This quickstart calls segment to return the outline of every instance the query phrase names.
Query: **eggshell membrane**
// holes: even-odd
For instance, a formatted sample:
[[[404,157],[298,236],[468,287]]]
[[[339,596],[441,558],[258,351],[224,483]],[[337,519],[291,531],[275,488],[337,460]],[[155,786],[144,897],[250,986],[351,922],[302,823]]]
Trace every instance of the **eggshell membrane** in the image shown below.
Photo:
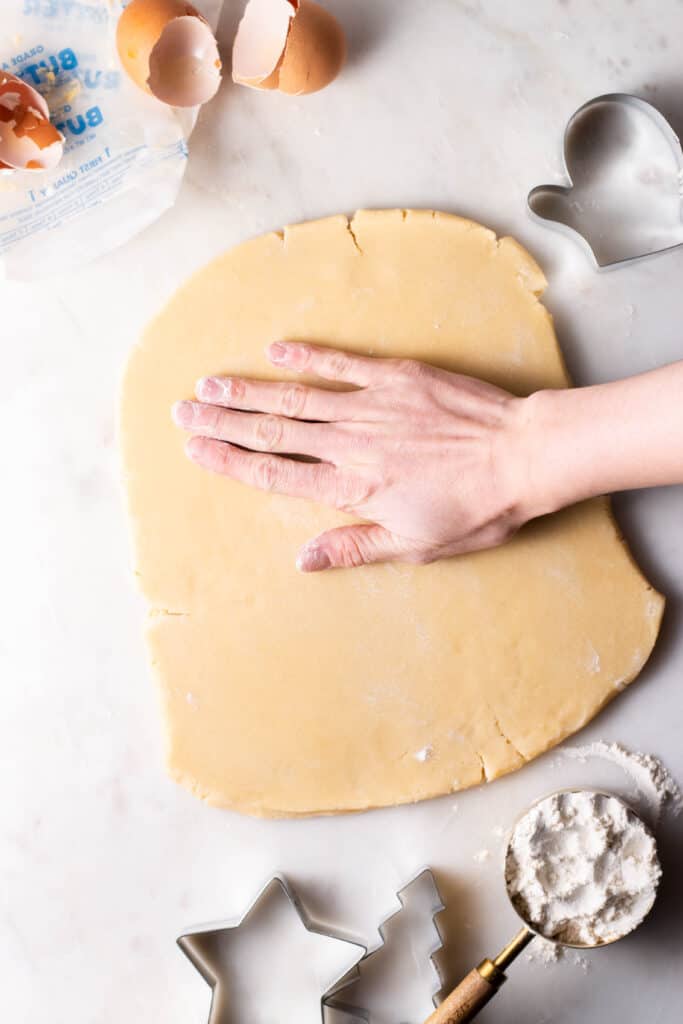
[[[59,163],[63,154],[63,136],[50,122],[49,108],[43,96],[24,81],[6,72],[0,71],[0,168],[16,170],[38,170],[51,169]]]
[[[283,93],[299,95],[316,92],[331,83],[341,71],[346,58],[346,42],[343,30],[337,19],[327,10],[311,0],[301,0],[299,11],[292,22],[278,76],[278,89]]]
[[[195,8],[182,0],[132,0],[121,15],[117,27],[116,43],[121,63],[128,76],[145,92],[175,106],[194,106],[207,101],[216,93],[220,84],[220,60],[215,39],[209,25]],[[204,71],[198,75],[198,65],[204,65]]]
[[[278,69],[284,54],[291,25],[299,7],[299,0],[249,0],[238,28],[233,47],[233,80],[237,83],[255,88],[276,89],[278,84]]]

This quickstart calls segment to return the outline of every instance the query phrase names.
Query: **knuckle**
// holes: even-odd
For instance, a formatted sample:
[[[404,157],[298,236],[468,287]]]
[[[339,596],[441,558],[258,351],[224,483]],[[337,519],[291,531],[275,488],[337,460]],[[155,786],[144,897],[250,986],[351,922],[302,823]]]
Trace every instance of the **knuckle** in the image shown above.
[[[412,380],[421,379],[429,376],[432,371],[431,367],[424,363],[413,359],[398,359],[396,369],[398,376]]]
[[[332,352],[328,357],[328,366],[329,370],[333,376],[343,376],[348,372],[350,365],[350,360],[348,356],[343,353],[337,352]]]
[[[305,409],[307,397],[307,391],[302,385],[296,384],[292,384],[284,386],[281,396],[280,408],[283,415],[294,418],[301,416]]]
[[[220,408],[213,406],[204,406],[201,410],[198,420],[198,426],[214,434],[218,434],[222,432],[225,417],[223,412]]]
[[[230,471],[232,467],[231,450],[228,445],[222,444],[213,444],[211,450],[211,456],[214,465],[213,468],[218,472],[226,474]]]
[[[363,506],[372,495],[374,488],[371,481],[359,476],[349,475],[341,475],[337,478],[336,485],[335,505],[342,510],[351,510]]]
[[[340,534],[336,540],[336,555],[335,562],[341,567],[348,568],[357,567],[363,564],[365,560],[363,551],[355,534],[350,532]]]
[[[254,428],[255,438],[260,447],[267,451],[275,450],[278,446],[282,438],[283,428],[282,421],[275,416],[266,416],[257,416]]]
[[[309,344],[301,343],[296,346],[296,356],[299,369],[304,369],[310,364],[313,354],[313,350]]]
[[[271,491],[275,490],[279,480],[280,475],[277,462],[270,459],[258,460],[253,471],[253,475],[255,486],[264,491]]]
[[[358,453],[368,453],[379,447],[378,443],[378,439],[374,434],[367,431],[361,431],[352,433],[349,443],[349,448]]]
[[[336,485],[331,483],[329,467],[321,463],[312,466],[312,488],[317,497],[324,502],[336,506]]]
[[[225,395],[226,399],[240,399],[244,398],[246,391],[246,385],[244,381],[239,378],[227,378],[224,382]]]
[[[405,358],[394,360],[394,370],[398,376],[414,376],[416,373],[416,369],[419,364],[413,360]]]

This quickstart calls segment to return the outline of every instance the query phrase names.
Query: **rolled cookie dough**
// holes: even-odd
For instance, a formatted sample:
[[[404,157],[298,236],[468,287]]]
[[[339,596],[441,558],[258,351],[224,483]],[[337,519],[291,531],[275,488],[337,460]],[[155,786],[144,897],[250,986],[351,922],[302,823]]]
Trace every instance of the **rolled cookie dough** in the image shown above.
[[[537,299],[546,284],[540,268],[516,242],[456,216],[424,211],[362,211],[349,223],[343,215],[288,228],[240,245],[204,268],[180,289],[132,353],[122,395],[122,442],[139,580],[150,606],[147,639],[164,706],[169,770],[174,778],[211,803],[265,816],[323,813],[414,801],[468,787],[512,771],[580,728],[641,671],[656,639],[664,602],[638,571],[611,518],[607,501],[598,499],[531,524],[505,547],[424,567],[383,566],[302,576],[294,569],[298,546],[345,517],[303,501],[261,493],[194,467],[183,454],[184,436],[170,423],[171,402],[192,395],[195,381],[206,373],[281,377],[266,361],[264,347],[275,339],[311,340],[374,355],[410,356],[492,381],[520,394],[568,383],[549,314]]]

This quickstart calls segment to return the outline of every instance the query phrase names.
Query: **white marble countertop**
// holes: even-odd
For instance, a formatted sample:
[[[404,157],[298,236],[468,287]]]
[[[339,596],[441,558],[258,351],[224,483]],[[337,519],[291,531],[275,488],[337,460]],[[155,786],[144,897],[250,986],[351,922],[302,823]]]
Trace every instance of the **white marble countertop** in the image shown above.
[[[254,93],[228,84],[203,112],[193,139],[186,178],[177,206],[138,238],[85,270],[38,285],[2,283],[3,337],[1,563],[2,567],[0,865],[0,1006],[7,1021],[198,1024],[208,1019],[209,989],[173,945],[175,937],[189,924],[237,915],[275,868],[290,874],[309,906],[372,944],[379,919],[393,906],[395,890],[424,864],[433,865],[446,900],[447,976],[452,980],[507,940],[516,926],[500,881],[498,828],[540,793],[580,780],[623,786],[619,772],[558,765],[552,754],[494,785],[418,806],[347,817],[291,822],[259,822],[207,808],[164,778],[158,714],[142,644],[142,603],[132,585],[127,531],[118,483],[115,423],[117,384],[127,353],[146,321],[188,274],[224,248],[273,226],[359,207],[426,206],[464,213],[521,239],[543,264],[551,281],[547,296],[571,370],[581,384],[643,370],[683,356],[683,249],[609,273],[597,274],[579,246],[529,220],[524,197],[534,184],[561,180],[561,134],[567,117],[587,98],[608,91],[631,90],[655,101],[672,117],[683,112],[679,41],[683,34],[683,4],[570,0],[509,5],[483,0],[326,0],[348,27],[352,58],[342,78],[325,93],[300,99]],[[680,823],[665,823],[662,839],[666,879],[656,911],[640,932],[616,947],[593,954],[586,974],[571,960],[551,967],[521,960],[506,988],[480,1019],[501,1022],[669,1021],[683,998],[681,955]],[[670,600],[661,641],[644,675],[582,734],[582,740],[604,738],[657,754],[683,780],[683,530],[683,488],[620,497],[618,517],[645,571]],[[219,33],[225,47],[232,38],[239,3],[227,2]],[[283,1000],[281,1024],[297,1021],[297,1006]]]

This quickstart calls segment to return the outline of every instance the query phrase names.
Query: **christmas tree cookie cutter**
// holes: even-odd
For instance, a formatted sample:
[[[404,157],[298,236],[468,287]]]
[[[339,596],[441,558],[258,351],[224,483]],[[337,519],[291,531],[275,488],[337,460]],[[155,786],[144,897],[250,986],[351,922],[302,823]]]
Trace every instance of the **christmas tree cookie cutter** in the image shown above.
[[[343,982],[367,953],[366,947],[336,930],[331,930],[309,915],[292,886],[282,875],[276,875],[264,885],[241,918],[236,922],[206,926],[184,933],[176,943],[211,988],[212,993],[208,1024],[237,1024],[238,1018],[244,1019],[244,1010],[238,1011],[237,1001],[233,996],[241,994],[254,1004],[248,1016],[251,1024],[260,1024],[272,1018],[263,1004],[263,985],[256,982],[257,977],[261,979],[272,967],[264,955],[263,930],[274,922],[274,914],[282,909],[284,903],[296,916],[310,942],[316,939],[330,944],[329,959],[336,962],[338,953],[339,965],[332,969],[330,977],[316,979],[324,993],[309,1001],[309,1020],[304,1006],[300,1006],[298,1020],[303,1024],[325,1021],[327,1005]],[[255,925],[255,934],[247,942],[241,958],[254,973],[253,984],[239,969],[239,958],[233,958],[240,940],[244,938],[250,925]],[[289,999],[293,998],[292,979],[297,965],[295,952],[288,950],[291,969],[284,981]]]
[[[438,915],[445,909],[432,869],[423,868],[395,894],[399,905],[379,926],[380,943],[366,954],[326,1001],[326,1005],[343,1013],[348,1024],[360,1019],[368,1024],[394,1024],[398,1019],[416,1024],[424,1019],[426,1006],[410,1004],[410,995],[420,997],[428,984],[427,994],[434,1008],[438,1007],[444,983],[436,958],[444,946],[444,939],[437,922]],[[416,954],[413,941],[418,931],[418,920],[429,926],[430,934],[425,947]],[[396,931],[401,922],[408,941],[404,945],[403,958],[396,948]],[[422,962],[430,974],[427,983],[422,968]],[[416,980],[415,974],[423,976]]]
[[[564,134],[564,169],[567,183],[562,185],[542,185],[532,189],[528,197],[529,209],[536,219],[584,241],[598,268],[606,268],[667,251],[683,244],[683,152],[679,138],[663,114],[647,101],[630,94],[614,93],[600,96],[585,103],[570,118]]]

